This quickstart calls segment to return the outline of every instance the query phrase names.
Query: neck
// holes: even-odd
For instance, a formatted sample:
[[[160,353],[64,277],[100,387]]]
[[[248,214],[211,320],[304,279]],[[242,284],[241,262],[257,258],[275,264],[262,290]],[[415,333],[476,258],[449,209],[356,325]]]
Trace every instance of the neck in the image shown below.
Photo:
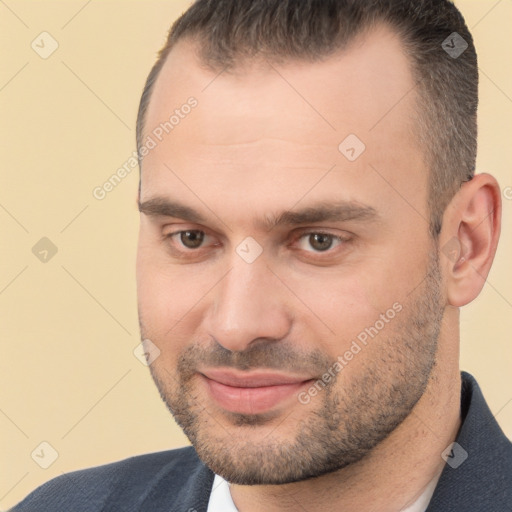
[[[445,463],[441,456],[446,447],[455,440],[460,426],[460,392],[461,388],[458,353],[458,329],[442,329],[436,362],[426,390],[409,415],[396,430],[360,461],[338,471],[305,481],[276,486],[249,486],[231,485],[231,495],[236,506],[240,512],[254,512],[264,510],[268,512],[282,512],[303,509],[309,512],[329,510],[342,510],[346,512],[394,512],[405,509],[418,499],[432,480],[439,477]],[[458,317],[458,311],[447,311],[447,316]],[[453,325],[459,322],[448,322]]]

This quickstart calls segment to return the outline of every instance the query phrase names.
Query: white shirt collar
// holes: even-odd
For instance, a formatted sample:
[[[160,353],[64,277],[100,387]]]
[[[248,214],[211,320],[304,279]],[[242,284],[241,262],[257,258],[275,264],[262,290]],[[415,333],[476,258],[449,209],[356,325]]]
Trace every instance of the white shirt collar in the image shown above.
[[[229,487],[229,483],[220,476],[216,474],[213,483],[212,490],[207,510],[207,512],[238,512],[238,510],[235,506],[230,493]]]
[[[211,493],[207,510],[207,512],[239,512],[235,506],[231,496],[228,482],[220,476],[215,474]],[[400,512],[425,512],[431,499],[440,476],[440,474],[436,474],[420,496],[413,504],[406,508],[401,510]]]

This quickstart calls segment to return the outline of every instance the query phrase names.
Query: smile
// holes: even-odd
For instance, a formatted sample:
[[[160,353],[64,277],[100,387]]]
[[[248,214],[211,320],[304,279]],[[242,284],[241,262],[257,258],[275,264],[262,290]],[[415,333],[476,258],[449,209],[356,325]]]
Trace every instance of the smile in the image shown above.
[[[260,372],[256,373],[225,371],[226,370],[208,370],[200,373],[200,377],[205,384],[210,397],[223,409],[232,412],[242,414],[260,414],[268,411],[289,399],[295,397],[300,390],[311,382],[312,377],[300,377],[281,374]]]

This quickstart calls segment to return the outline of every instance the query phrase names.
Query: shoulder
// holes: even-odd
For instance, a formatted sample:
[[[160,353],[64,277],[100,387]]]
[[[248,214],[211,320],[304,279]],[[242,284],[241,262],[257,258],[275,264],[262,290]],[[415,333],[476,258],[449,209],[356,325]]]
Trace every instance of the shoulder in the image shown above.
[[[466,372],[462,372],[461,413],[462,424],[455,443],[451,447],[450,460],[445,459],[447,463],[444,468],[428,509],[429,512],[449,510],[453,512],[486,511],[501,512],[512,511],[512,444],[500,427],[491,411],[475,378]]]
[[[176,492],[187,485],[188,481],[205,468],[192,446],[178,449],[136,456],[117,462],[64,474],[51,480],[35,490],[10,511],[14,512],[70,510],[79,511],[98,511],[106,509],[106,504],[115,501],[120,507],[123,503],[132,504],[160,485],[161,481],[165,480],[170,489]]]

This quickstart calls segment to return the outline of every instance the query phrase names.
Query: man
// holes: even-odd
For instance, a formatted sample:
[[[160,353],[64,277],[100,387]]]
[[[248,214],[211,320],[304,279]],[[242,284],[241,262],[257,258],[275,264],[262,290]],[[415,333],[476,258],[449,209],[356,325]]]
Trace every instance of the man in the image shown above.
[[[348,512],[512,511],[512,446],[496,423],[474,378],[459,370],[459,309],[477,297],[489,272],[499,238],[501,209],[499,185],[490,174],[475,175],[478,66],[472,39],[459,12],[448,0],[376,0],[198,0],[176,23],[148,79],[140,105],[137,134],[141,165],[139,200],[141,219],[137,272],[140,326],[153,377],[162,397],[194,447],[143,456],[59,477],[32,493],[14,511],[298,511],[342,510]]]

